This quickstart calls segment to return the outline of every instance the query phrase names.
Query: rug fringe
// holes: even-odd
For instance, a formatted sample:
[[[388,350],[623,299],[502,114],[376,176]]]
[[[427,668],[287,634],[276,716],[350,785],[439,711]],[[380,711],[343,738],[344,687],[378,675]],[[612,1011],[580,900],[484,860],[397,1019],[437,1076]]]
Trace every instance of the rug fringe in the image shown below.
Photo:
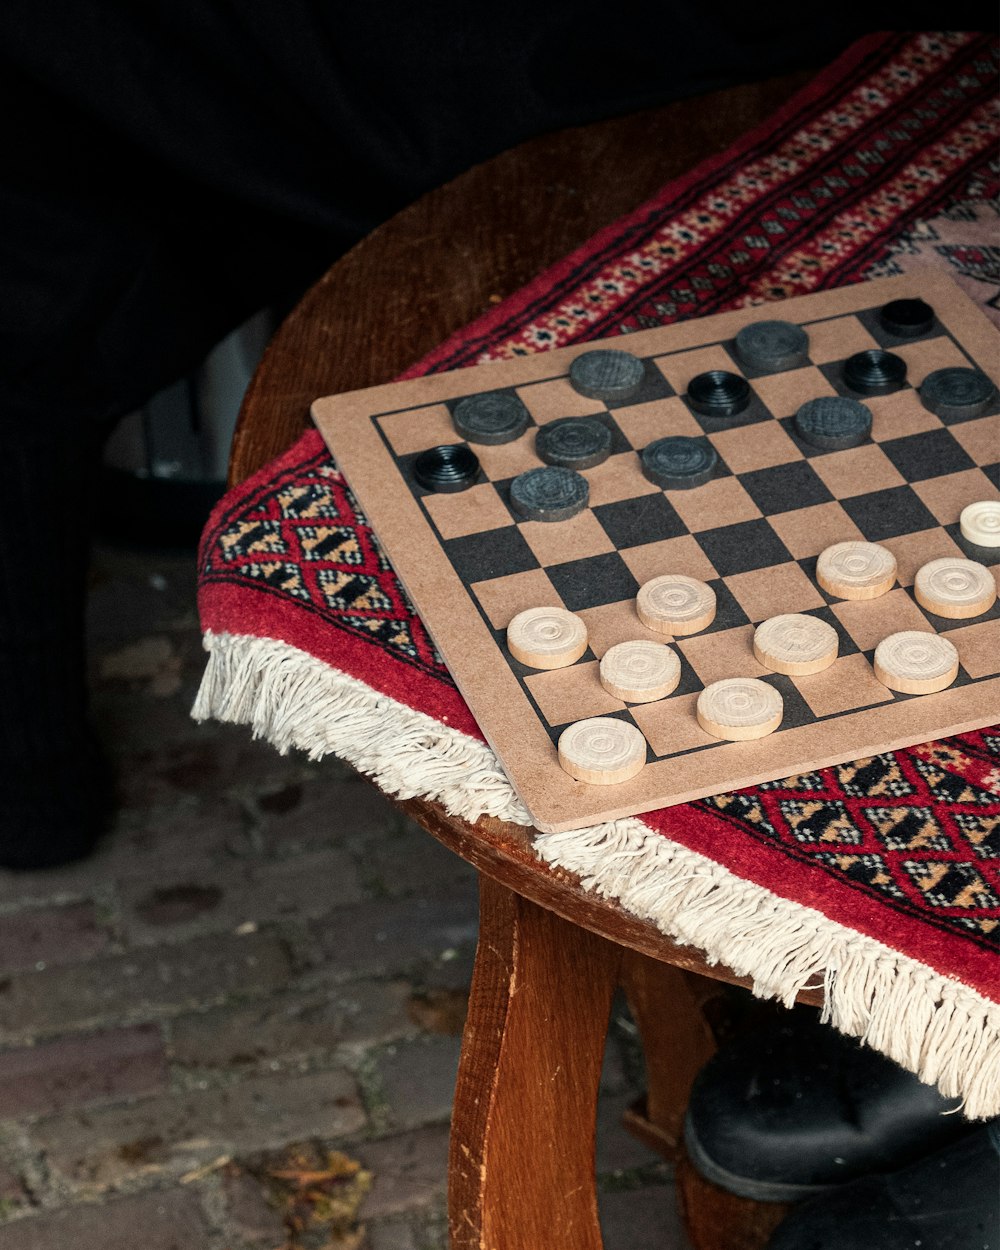
[[[947,1096],[962,1097],[964,1114],[974,1119],[1000,1115],[1000,1006],[930,968],[807,907],[779,897],[630,818],[565,833],[535,835],[534,847],[542,860],[578,874],[584,887],[618,902],[677,941],[701,948],[710,963],[722,962],[752,982],[754,993],[791,1005],[800,989],[822,986],[825,993],[824,1020],[907,1067]],[[441,803],[450,814],[472,821],[484,814],[526,826],[532,822],[489,747],[394,700],[288,644],[246,636],[206,633],[204,643],[210,659],[191,715],[247,725],[283,753],[298,747],[315,759],[333,753],[375,780],[384,791],[398,798],[425,797]]]

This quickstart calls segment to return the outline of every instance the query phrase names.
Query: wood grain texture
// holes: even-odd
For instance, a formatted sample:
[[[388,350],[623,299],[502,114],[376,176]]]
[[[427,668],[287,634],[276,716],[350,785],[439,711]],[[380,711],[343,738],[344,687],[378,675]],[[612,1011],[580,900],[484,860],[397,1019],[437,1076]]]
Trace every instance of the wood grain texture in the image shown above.
[[[686,1231],[693,1250],[765,1250],[772,1233],[791,1208],[787,1205],[759,1203],[730,1194],[707,1181],[698,1174],[683,1153],[677,1164],[676,1184]]]
[[[623,954],[622,947],[585,932],[484,877],[481,882],[480,938],[453,1109],[449,1172],[449,1223],[453,1250],[601,1250],[594,1165],[597,1095],[608,1020]]]

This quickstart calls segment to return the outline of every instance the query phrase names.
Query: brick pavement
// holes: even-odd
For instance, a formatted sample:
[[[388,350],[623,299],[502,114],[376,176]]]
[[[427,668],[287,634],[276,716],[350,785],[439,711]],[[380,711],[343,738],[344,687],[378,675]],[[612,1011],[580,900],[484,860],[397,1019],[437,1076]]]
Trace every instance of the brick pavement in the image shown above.
[[[240,728],[193,724],[188,714],[202,669],[191,554],[134,553],[103,546],[96,555],[90,602],[91,660],[96,716],[119,770],[120,807],[113,831],[90,860],[48,873],[0,874],[0,1250],[434,1250],[443,1250],[447,1126],[476,930],[476,891],[473,871],[397,813],[375,790],[337,762],[283,758]],[[623,1008],[610,1035],[599,1115],[598,1167],[607,1250],[683,1250],[669,1169],[619,1128],[620,1113],[641,1087],[641,1065]],[[311,1227],[294,1180],[307,1167],[325,1174]],[[305,1226],[291,1241],[289,1228],[297,1212]]]

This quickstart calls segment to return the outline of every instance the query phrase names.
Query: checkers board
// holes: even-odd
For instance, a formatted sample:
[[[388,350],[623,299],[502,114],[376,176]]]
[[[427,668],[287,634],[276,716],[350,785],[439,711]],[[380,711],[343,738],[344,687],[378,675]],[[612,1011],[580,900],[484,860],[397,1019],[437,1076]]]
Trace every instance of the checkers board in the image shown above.
[[[1000,385],[1000,335],[951,280],[930,271],[846,287],[614,338],[320,399],[312,406],[316,423],[491,746],[540,830],[555,832],[631,815],[976,728],[995,721],[1000,710],[1000,605],[974,620],[939,619],[918,607],[912,590],[917,568],[948,554],[976,559],[1000,578],[1000,548],[971,547],[960,534],[959,515],[966,503],[1000,497],[1000,406],[970,417],[937,417],[922,404],[917,387],[931,370],[975,365]],[[533,446],[538,426],[582,414],[601,418],[612,429],[612,455],[584,473],[590,485],[589,507],[565,522],[525,521],[509,508],[512,478],[541,464]],[[427,492],[414,479],[413,461],[425,449],[460,441],[450,415],[459,398],[498,389],[520,396],[533,424],[512,443],[472,446],[482,465],[477,484],[453,494]],[[859,447],[825,452],[798,439],[793,414],[808,399],[845,393],[844,362],[856,352],[886,347],[907,361],[907,378],[897,391],[863,400],[874,414],[871,435]],[[604,786],[574,781],[557,763],[556,741],[567,724],[593,716],[614,716],[638,726],[648,743],[647,765],[632,781]],[[698,693],[718,678],[758,676],[780,690],[785,715],[778,731],[754,742],[722,742],[704,733],[694,716]],[[955,684],[940,693],[912,697],[890,691],[875,678],[871,657],[880,639],[901,629],[939,632],[955,644],[962,664]],[[823,672],[795,678],[768,671],[752,655],[754,626],[777,613],[802,612],[830,622],[840,637],[839,659]],[[600,658],[611,645],[634,637],[672,643],[681,659],[681,684],[659,702],[629,706],[606,693],[597,676]],[[590,647],[570,668],[536,672],[511,659],[504,632],[515,613],[534,606],[564,606],[586,622]],[[719,610],[709,629],[678,639],[644,629],[635,612],[635,595],[643,582],[669,571],[700,578],[715,589]],[[854,539],[881,542],[898,560],[897,586],[874,601],[841,601],[821,591],[814,576],[817,555],[830,544]],[[642,476],[638,452],[655,439],[674,434],[707,438],[719,454],[713,479],[691,490],[662,490]],[[627,349],[645,362],[642,390],[619,407],[583,397],[567,381],[572,359],[599,346]],[[808,363],[778,374],[740,367],[734,336],[750,322],[778,318],[800,324],[808,334]],[[716,368],[742,374],[752,389],[750,408],[726,420],[696,414],[684,398],[691,378]],[[892,300],[923,298],[936,312],[931,329],[915,338],[899,338],[882,328],[877,311]]]

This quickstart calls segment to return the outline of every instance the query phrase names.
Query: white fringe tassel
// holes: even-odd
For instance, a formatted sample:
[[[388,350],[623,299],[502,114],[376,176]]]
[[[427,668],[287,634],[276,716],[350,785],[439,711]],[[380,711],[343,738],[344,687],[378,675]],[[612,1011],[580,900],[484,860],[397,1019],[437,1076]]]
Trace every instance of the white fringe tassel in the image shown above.
[[[824,987],[824,1018],[845,1033],[858,1038],[940,1088],[944,1095],[961,1097],[969,1118],[1000,1116],[1000,1005],[877,941],[834,922],[813,909],[782,899],[630,818],[565,833],[535,835],[534,848],[542,860],[578,874],[584,887],[618,902],[677,941],[701,948],[710,963],[721,962],[752,981],[755,994],[791,1004],[801,988]],[[193,717],[245,724],[283,753],[295,746],[316,759],[333,753],[374,779],[385,792],[398,798],[427,797],[442,804],[450,814],[472,821],[484,814],[527,826],[531,820],[488,746],[387,697],[293,646],[257,637],[207,633],[203,642],[210,658],[192,713]]]

